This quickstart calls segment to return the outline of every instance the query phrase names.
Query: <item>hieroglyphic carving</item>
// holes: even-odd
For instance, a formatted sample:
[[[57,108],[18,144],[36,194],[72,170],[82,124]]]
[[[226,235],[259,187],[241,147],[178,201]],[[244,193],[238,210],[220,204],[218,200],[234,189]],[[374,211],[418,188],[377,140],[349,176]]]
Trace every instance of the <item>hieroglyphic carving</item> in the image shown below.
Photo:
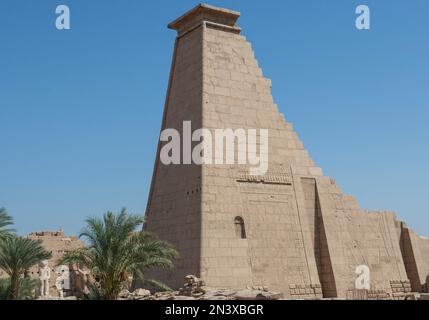
[[[270,168],[266,175],[250,175],[246,169],[241,169],[238,171],[237,182],[248,183],[276,184],[279,185],[292,185],[292,176],[290,170],[282,167],[275,168]]]

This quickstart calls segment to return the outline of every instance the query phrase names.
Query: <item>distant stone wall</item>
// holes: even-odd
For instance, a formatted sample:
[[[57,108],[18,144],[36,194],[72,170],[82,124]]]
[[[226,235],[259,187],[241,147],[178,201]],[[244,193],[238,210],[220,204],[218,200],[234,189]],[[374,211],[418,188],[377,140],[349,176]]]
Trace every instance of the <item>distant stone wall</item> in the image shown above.
[[[34,240],[42,240],[42,244],[45,250],[52,252],[52,257],[49,261],[49,266],[51,270],[50,287],[50,294],[53,296],[57,296],[58,294],[55,284],[57,276],[55,273],[55,268],[60,260],[66,252],[76,249],[81,248],[85,246],[83,242],[79,238],[71,236],[65,236],[63,231],[44,231],[38,232],[30,233],[27,237]],[[39,277],[39,267],[36,265],[29,270],[29,275],[35,278]],[[70,268],[71,283],[73,284],[73,275],[74,271],[73,266],[69,266]],[[66,294],[73,294],[72,289],[70,292],[66,292]]]

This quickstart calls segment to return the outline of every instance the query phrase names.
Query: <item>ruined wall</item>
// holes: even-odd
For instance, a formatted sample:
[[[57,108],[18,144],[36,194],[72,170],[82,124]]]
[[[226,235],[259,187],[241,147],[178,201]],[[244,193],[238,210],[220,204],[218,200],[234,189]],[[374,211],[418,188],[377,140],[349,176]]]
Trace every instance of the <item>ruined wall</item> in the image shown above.
[[[39,232],[30,233],[27,237],[33,240],[41,240],[43,248],[47,251],[52,252],[52,257],[48,260],[51,271],[50,284],[50,292],[51,296],[57,296],[58,294],[56,287],[56,280],[57,276],[54,269],[56,268],[60,259],[65,253],[85,246],[83,242],[76,237],[70,236],[65,236],[63,231],[43,231]],[[39,278],[39,267],[36,265],[29,270],[29,277]],[[70,292],[66,292],[66,295],[74,293],[73,290],[76,289],[73,284],[73,278],[74,270],[72,265],[70,269],[70,273],[72,290]]]
[[[343,194],[331,179],[321,177],[321,170],[315,166],[290,124],[282,117],[272,99],[269,80],[264,78],[249,44],[242,35],[207,27],[204,35],[203,64],[204,93],[203,116],[203,128],[269,128],[269,169],[263,182],[255,183],[246,176],[246,167],[203,166],[202,249],[202,275],[211,285],[226,285],[238,287],[246,285],[264,285],[275,290],[280,290],[295,298],[320,296],[320,282],[324,284],[323,290],[326,297],[345,296],[346,291],[354,288],[356,266],[363,264],[368,265],[371,271],[372,284],[374,288],[391,291],[391,281],[406,281],[407,279],[394,226],[395,217],[391,214],[362,212],[354,199]],[[236,239],[233,227],[234,216],[240,216],[245,220],[247,239]],[[323,195],[323,208],[319,203],[316,181],[323,193],[328,187],[328,195]],[[268,182],[270,176],[279,181]],[[333,207],[329,207],[327,197]]]
[[[422,291],[429,293],[429,238],[420,236],[418,236],[417,235],[418,239],[417,241],[421,257],[421,261],[419,265],[419,270],[421,279],[422,287]]]
[[[347,291],[355,289],[355,280],[358,276],[355,272],[357,266],[362,265],[368,266],[370,270],[371,288],[375,290],[384,290],[392,293],[391,282],[407,282],[408,280],[401,253],[400,240],[396,228],[396,219],[394,213],[384,212],[367,212],[360,210],[356,200],[352,197],[344,195],[331,179],[319,179],[318,186],[324,225],[338,296],[342,297],[346,296]]]
[[[203,63],[203,127],[211,130],[214,136],[214,129],[254,129],[269,128],[269,170],[258,182],[251,179],[248,166],[203,165],[202,242],[202,276],[209,285],[238,287],[253,286],[267,286],[272,290],[279,290],[291,295],[312,297],[321,296],[321,292],[314,255],[314,216],[310,218],[304,206],[305,202],[300,179],[292,173],[312,170],[318,174],[321,170],[315,167],[292,128],[284,119],[273,102],[271,94],[271,82],[262,75],[250,44],[239,33],[216,29],[207,24],[204,32]],[[234,220],[238,216],[244,220],[246,231],[246,239],[237,238],[234,228]],[[297,188],[301,199],[297,199]]]
[[[316,166],[291,125],[278,110],[271,95],[271,81],[263,76],[251,46],[235,24],[238,14],[224,9],[201,5],[170,25],[178,34],[162,128],[181,128],[183,120],[192,120],[193,129],[206,128],[214,135],[214,129],[269,129],[268,172],[261,176],[250,176],[248,165],[215,164],[163,166],[157,158],[148,205],[146,229],[157,234],[177,247],[181,255],[175,270],[168,274],[155,273],[173,287],[180,287],[184,275],[192,273],[203,278],[209,286],[240,288],[247,286],[267,286],[271,290],[283,291],[288,298],[345,297],[355,287],[356,267],[364,264],[370,268],[371,288],[375,292],[403,293],[411,290],[401,248],[401,235],[393,212],[363,212],[354,198],[343,193],[331,178],[323,176],[322,170]],[[419,239],[414,241],[427,253],[427,242]],[[426,270],[426,265],[418,263],[421,270]],[[238,152],[237,147],[234,151],[237,160]]]
[[[400,226],[401,249],[408,278],[410,279],[412,290],[419,292],[429,292],[429,239],[427,238],[416,235],[411,229],[407,228],[403,221]]]

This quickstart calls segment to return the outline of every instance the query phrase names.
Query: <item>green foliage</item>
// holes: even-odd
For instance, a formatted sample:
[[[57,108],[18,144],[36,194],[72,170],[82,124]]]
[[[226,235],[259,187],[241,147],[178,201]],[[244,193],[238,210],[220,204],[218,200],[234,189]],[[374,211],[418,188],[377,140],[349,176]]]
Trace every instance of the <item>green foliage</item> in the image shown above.
[[[40,285],[40,279],[23,278],[19,278],[19,290],[17,298],[19,300],[30,300],[36,298],[36,293]],[[0,280],[0,300],[5,300],[9,299],[10,295],[11,287],[11,283],[10,278],[4,278]]]
[[[8,278],[2,278],[4,279],[0,279],[0,300],[7,300],[9,296],[10,292],[10,279]]]
[[[165,284],[164,283],[154,279],[147,279],[142,282],[148,284],[152,287],[158,290],[159,291],[165,292],[169,291],[173,291],[170,287]]]
[[[14,236],[9,236],[0,241],[0,269],[1,269],[10,276],[10,292],[9,299],[18,299],[20,288],[20,279],[22,274],[33,266],[39,263],[43,260],[51,258],[52,254],[44,250],[40,241],[33,240],[26,238]]]
[[[147,232],[138,231],[145,220],[141,217],[127,214],[124,208],[117,216],[111,212],[104,214],[103,219],[91,218],[86,220],[87,225],[80,235],[87,240],[88,247],[68,252],[58,264],[69,264],[76,263],[89,269],[99,285],[90,289],[92,296],[110,300],[117,299],[123,285],[132,276],[139,280],[144,280],[144,272],[150,268],[157,267],[166,269],[173,267],[173,261],[178,255],[177,251],[169,244],[159,240]]]
[[[7,227],[13,224],[13,218],[8,214],[4,208],[0,208],[0,267],[10,278],[0,279],[0,300],[9,299],[34,299],[36,290],[40,284],[40,279],[22,278],[24,272],[43,260],[51,258],[51,253],[45,251],[41,245],[41,242],[15,236],[15,230]]]
[[[22,278],[24,279],[20,279],[19,286],[19,292],[18,299],[35,299],[38,291],[41,285],[41,283],[40,279],[36,278]]]
[[[93,283],[88,283],[87,285],[89,292],[83,295],[83,299],[86,300],[104,300],[105,295],[104,291],[95,284]]]
[[[13,224],[13,220],[11,216],[9,216],[4,208],[0,208],[0,241],[8,237],[16,231],[14,229],[6,228],[9,226]]]

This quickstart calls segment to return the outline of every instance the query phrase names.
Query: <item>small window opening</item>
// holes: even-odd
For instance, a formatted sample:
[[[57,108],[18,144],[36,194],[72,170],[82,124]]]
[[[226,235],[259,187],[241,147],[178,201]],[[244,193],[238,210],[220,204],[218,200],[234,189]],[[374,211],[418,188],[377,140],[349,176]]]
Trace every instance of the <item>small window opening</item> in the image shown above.
[[[243,218],[238,216],[239,217],[236,217],[234,221],[235,227],[235,231],[237,238],[244,239],[246,239],[246,235],[245,226]]]

